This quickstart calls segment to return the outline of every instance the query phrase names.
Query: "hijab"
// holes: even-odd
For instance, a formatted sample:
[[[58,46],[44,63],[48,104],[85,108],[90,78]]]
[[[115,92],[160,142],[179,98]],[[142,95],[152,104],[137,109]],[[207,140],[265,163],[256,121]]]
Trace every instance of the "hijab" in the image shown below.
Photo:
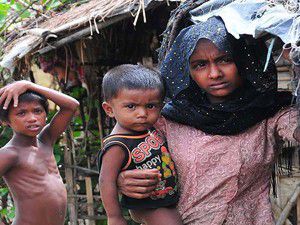
[[[162,111],[162,115],[168,119],[179,123],[193,127],[209,134],[218,135],[234,135],[239,133],[266,119],[271,117],[284,107],[291,103],[291,95],[286,92],[277,92],[277,73],[275,64],[273,60],[270,61],[266,70],[264,68],[267,56],[267,49],[263,41],[248,37],[243,37],[236,39],[228,33],[222,20],[218,17],[211,17],[205,22],[201,22],[183,29],[176,38],[167,55],[161,64],[161,72],[165,83],[167,96],[170,100],[165,106]],[[206,96],[205,92],[191,79],[189,68],[189,60],[197,44],[200,39],[207,39],[213,42],[219,50],[231,54],[236,65],[240,76],[242,76],[244,83],[242,87],[235,90],[230,99],[220,103],[211,103]]]

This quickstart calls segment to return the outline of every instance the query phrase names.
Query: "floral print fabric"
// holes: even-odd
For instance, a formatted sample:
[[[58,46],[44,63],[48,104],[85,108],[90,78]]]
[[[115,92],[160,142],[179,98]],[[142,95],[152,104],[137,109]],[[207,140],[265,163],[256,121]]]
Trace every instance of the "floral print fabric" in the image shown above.
[[[189,126],[184,125],[161,118],[156,125],[157,128],[163,131],[167,139],[171,155],[175,163],[178,174],[180,187],[180,200],[178,204],[178,209],[185,225],[236,225],[240,224],[247,225],[269,225],[274,224],[269,198],[270,184],[270,179],[276,151],[281,144],[283,140],[287,140],[294,141],[293,133],[297,125],[297,112],[292,108],[288,108],[278,112],[274,117],[265,120],[242,133],[235,135],[210,135]]]

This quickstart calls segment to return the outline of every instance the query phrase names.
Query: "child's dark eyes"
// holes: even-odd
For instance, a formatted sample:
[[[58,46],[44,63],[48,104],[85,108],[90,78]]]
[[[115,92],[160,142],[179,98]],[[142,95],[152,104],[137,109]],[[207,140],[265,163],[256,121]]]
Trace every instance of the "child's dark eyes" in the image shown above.
[[[135,105],[133,104],[128,104],[127,106],[126,104],[126,108],[131,109],[135,109]]]
[[[156,107],[156,105],[154,104],[149,104],[145,106],[149,109],[152,109]]]
[[[44,111],[41,109],[35,109],[34,112],[38,114],[40,114]]]
[[[200,61],[197,61],[199,62],[195,63],[191,66],[193,70],[194,69],[197,69],[205,67],[207,63],[203,61],[204,62]]]
[[[17,116],[24,116],[25,114],[25,112],[23,111],[19,112],[18,111]]]
[[[231,63],[233,62],[233,58],[229,55],[225,55],[221,57],[216,59],[215,62],[217,64],[226,64]],[[208,64],[210,62],[203,60],[204,61],[199,60],[199,61],[192,63],[191,68],[194,70],[201,69],[205,68]]]
[[[218,63],[223,64],[229,63],[233,62],[233,58],[232,57],[228,55],[229,56],[225,56],[219,59],[218,62]]]

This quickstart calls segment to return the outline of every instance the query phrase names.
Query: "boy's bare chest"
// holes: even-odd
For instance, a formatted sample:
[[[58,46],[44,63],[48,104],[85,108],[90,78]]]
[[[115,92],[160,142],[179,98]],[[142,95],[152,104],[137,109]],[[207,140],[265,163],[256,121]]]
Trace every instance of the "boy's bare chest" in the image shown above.
[[[31,148],[29,149],[25,149],[19,152],[19,159],[17,164],[13,169],[12,167],[11,173],[15,175],[21,175],[18,177],[34,177],[37,179],[43,179],[42,177],[46,175],[50,175],[52,174],[54,175],[59,174],[57,166],[54,155],[52,151],[52,149],[48,148],[40,149],[42,148]]]
[[[22,198],[21,196],[28,197],[27,194],[35,196],[42,194],[51,193],[56,189],[63,191],[65,188],[58,170],[56,162],[53,154],[52,149],[29,149],[31,150],[21,151],[18,164],[13,168],[5,175],[5,179],[7,183],[10,187],[14,193],[18,193],[19,197]]]
[[[19,159],[18,167],[25,172],[26,171],[29,173],[35,173],[41,175],[45,174],[46,173],[58,173],[57,165],[55,159],[52,149],[40,149],[36,148],[29,151],[26,151]]]

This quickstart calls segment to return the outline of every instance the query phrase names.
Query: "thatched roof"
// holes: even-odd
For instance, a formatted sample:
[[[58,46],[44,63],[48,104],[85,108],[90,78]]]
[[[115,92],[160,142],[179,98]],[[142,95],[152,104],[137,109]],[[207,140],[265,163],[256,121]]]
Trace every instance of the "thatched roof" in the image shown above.
[[[23,28],[23,32],[6,42],[4,48],[4,54],[0,65],[11,70],[12,71],[17,61],[23,58],[24,56],[38,53],[42,54],[66,44],[80,39],[85,36],[92,35],[99,32],[99,30],[112,24],[129,17],[134,17],[134,25],[141,17],[146,23],[146,15],[145,11],[151,8],[167,3],[167,1],[157,0],[92,0],[80,6],[75,7],[64,13],[58,13],[49,18],[44,19],[42,22],[34,22],[40,20],[41,18],[36,19],[32,21],[31,26]]]

